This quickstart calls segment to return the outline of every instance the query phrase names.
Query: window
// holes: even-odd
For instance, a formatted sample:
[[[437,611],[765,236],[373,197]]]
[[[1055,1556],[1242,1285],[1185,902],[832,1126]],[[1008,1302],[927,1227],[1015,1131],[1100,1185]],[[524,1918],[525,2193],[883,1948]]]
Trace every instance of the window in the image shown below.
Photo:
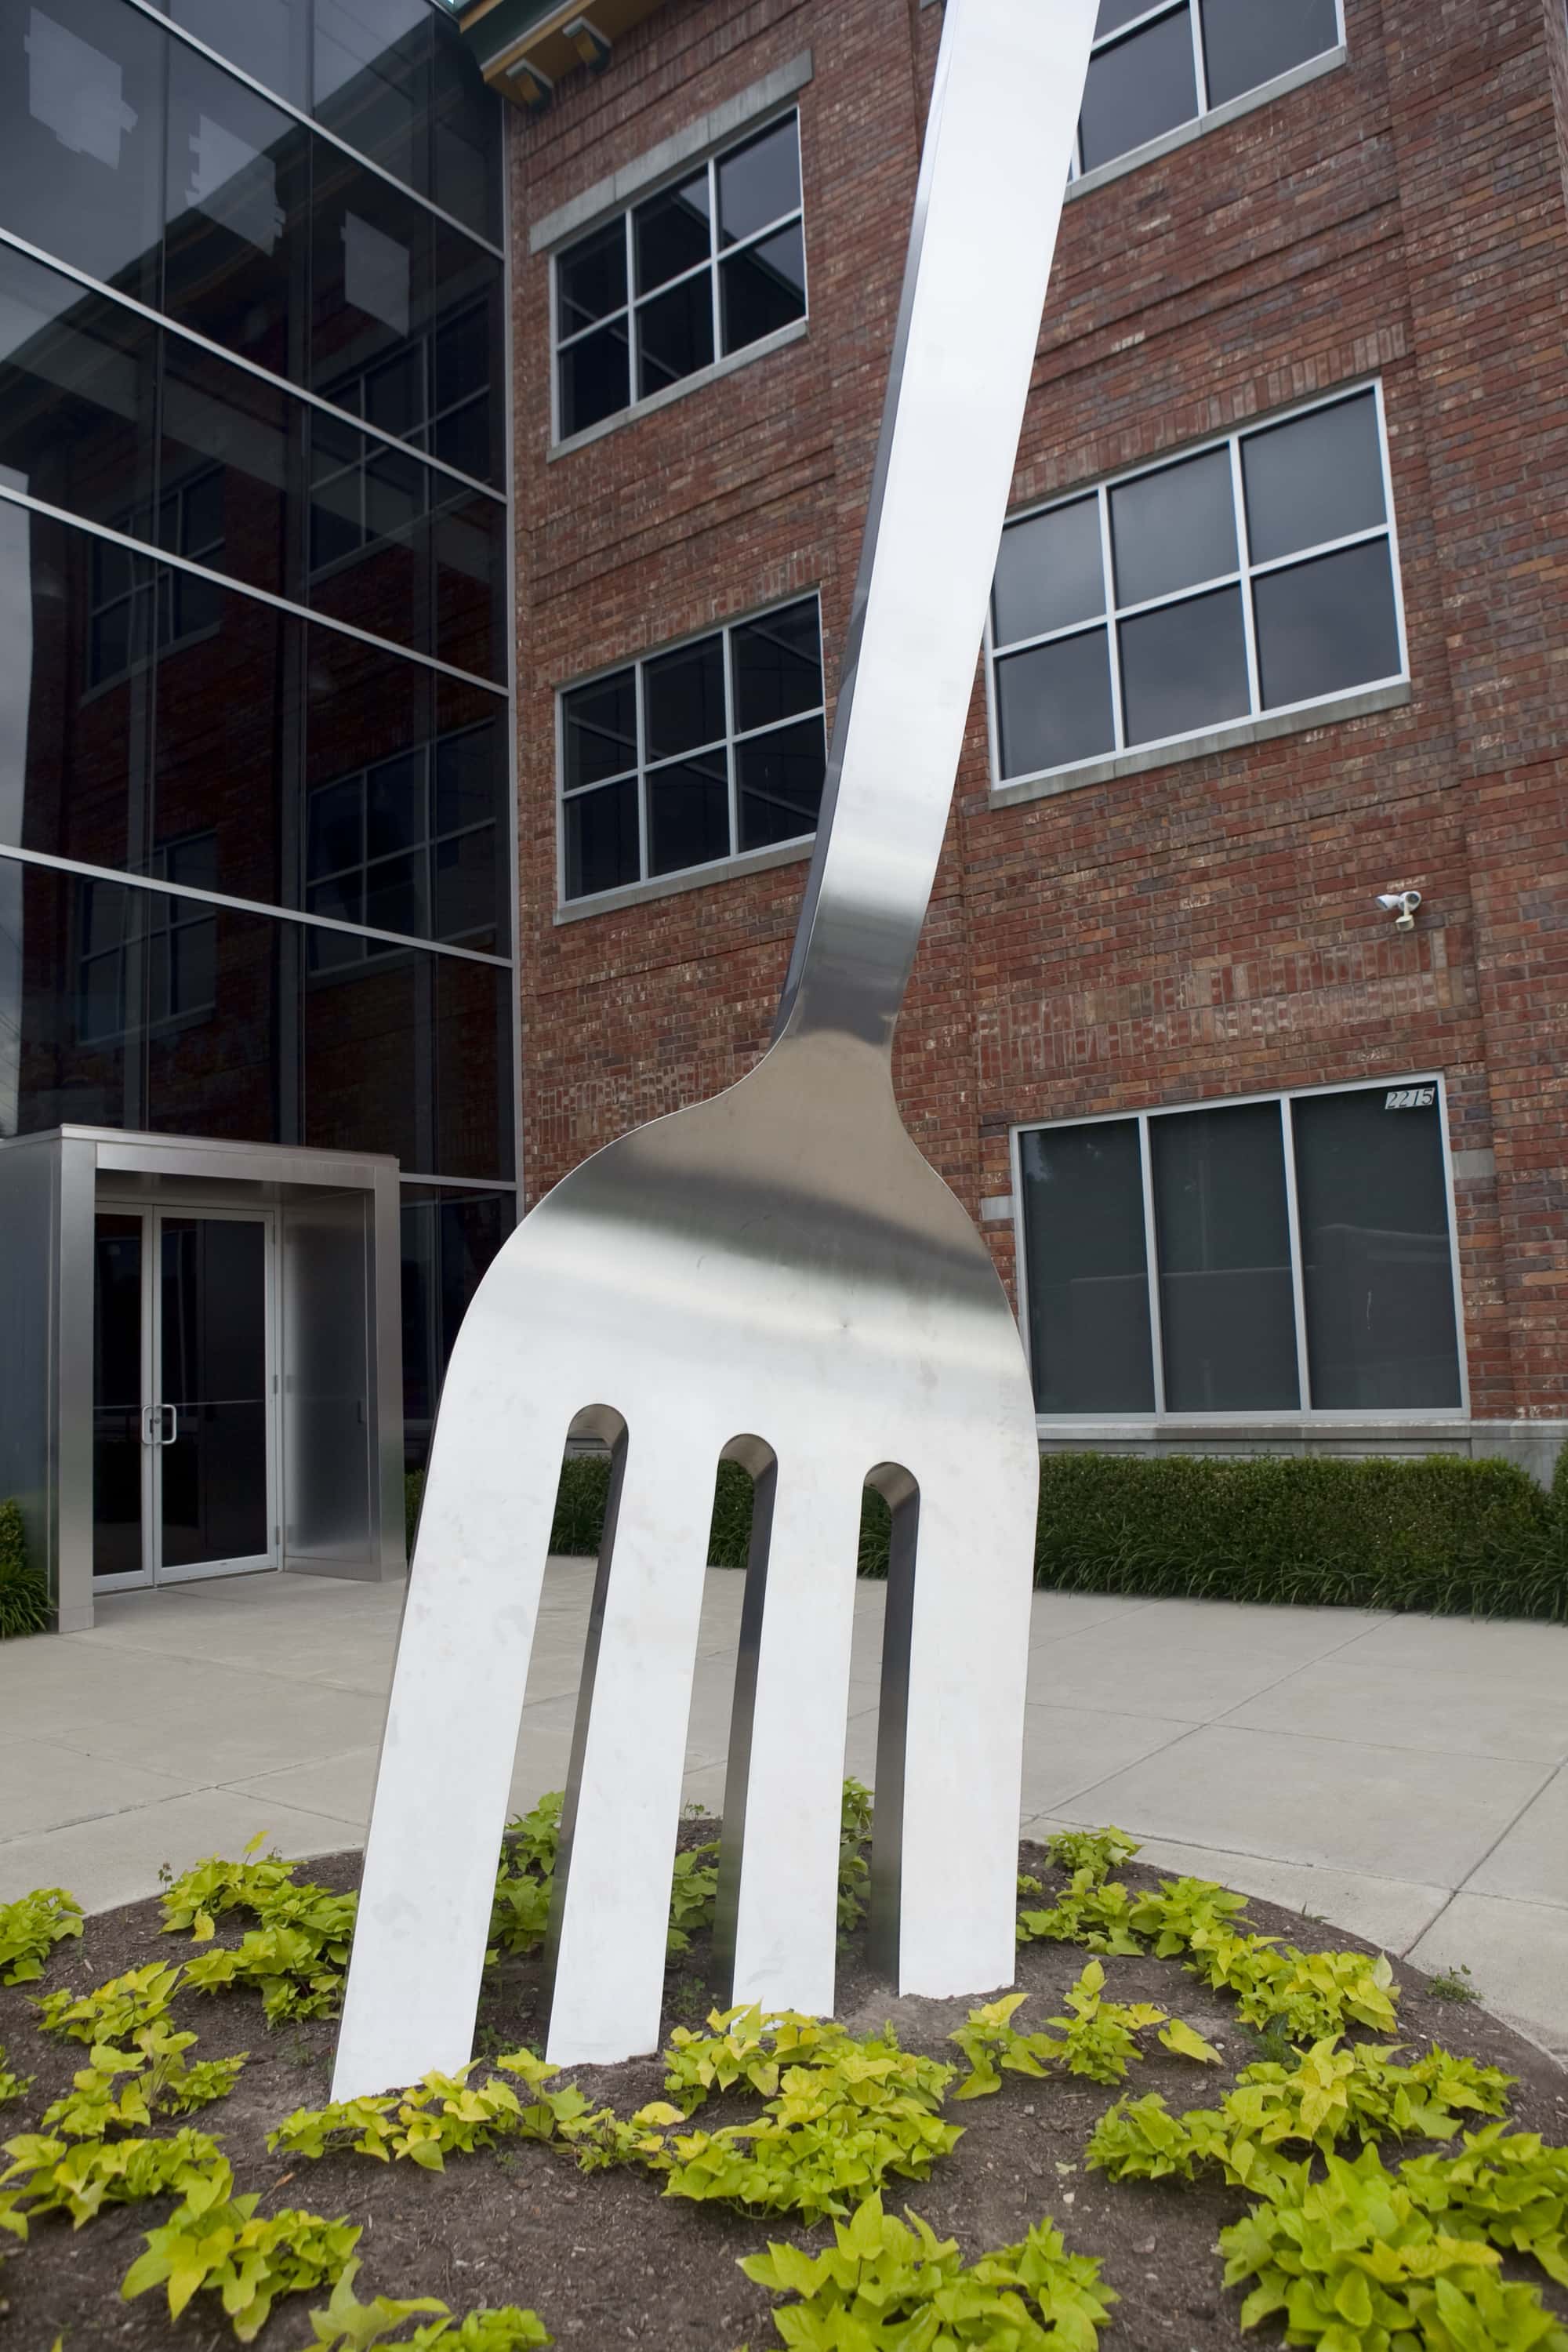
[[[1000,783],[1073,768],[1144,744],[1164,743],[1405,677],[1405,650],[1379,387],[1373,386],[1309,408],[1009,521],[1003,535],[992,602],[989,663]]]
[[[224,595],[213,582],[170,566],[149,564],[118,543],[95,538],[91,544],[91,583],[89,635],[89,686],[99,687],[128,674],[153,655],[216,626]],[[213,569],[221,567],[225,549],[222,471],[214,467],[196,474],[162,494],[153,525],[136,514],[116,516],[113,527]]]
[[[78,1041],[83,1045],[118,1041],[143,1023],[149,1029],[213,1012],[216,1004],[216,917],[213,906],[200,899],[123,888],[97,881],[79,884],[79,943],[78,960]],[[156,879],[209,890],[216,881],[216,835],[208,832],[162,845],[153,851],[146,870]],[[132,972],[142,977],[146,1001],[142,1023],[131,1010],[128,983]]]
[[[492,727],[483,723],[314,787],[308,796],[306,909],[354,925],[491,950],[496,933],[495,815]],[[384,942],[314,928],[307,933],[310,971],[338,970],[385,952]]]
[[[809,836],[816,825],[826,766],[825,715],[818,604],[815,595],[591,681],[561,696],[564,896],[567,901]]]
[[[1438,1084],[1404,1081],[1029,1129],[1019,1134],[1020,1211],[1036,1405],[1040,1414],[1122,1418],[1155,1414],[1450,1412],[1462,1406],[1451,1223]]]
[[[803,318],[807,308],[797,114],[790,113],[563,250],[555,259],[555,299],[559,437],[570,437]]]
[[[1088,173],[1223,106],[1340,45],[1339,0],[1102,0],[1079,122],[1073,175]]]

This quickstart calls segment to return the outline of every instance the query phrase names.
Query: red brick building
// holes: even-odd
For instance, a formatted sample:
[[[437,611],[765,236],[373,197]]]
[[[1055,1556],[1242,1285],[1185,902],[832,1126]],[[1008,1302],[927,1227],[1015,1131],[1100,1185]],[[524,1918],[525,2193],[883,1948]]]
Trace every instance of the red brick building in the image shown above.
[[[983,1224],[1029,1332],[1045,1443],[1505,1450],[1544,1470],[1568,1431],[1568,26],[1552,0],[1107,0],[1015,483],[1014,509],[943,857],[896,1055],[900,1095],[914,1137]],[[531,1200],[615,1133],[727,1086],[763,1051],[783,977],[809,847],[811,599],[819,600],[828,723],[874,450],[942,8],[911,0],[605,0],[583,11],[492,0],[465,18],[489,77],[521,101],[510,119],[525,1196]],[[1413,927],[1378,896],[1419,892]]]

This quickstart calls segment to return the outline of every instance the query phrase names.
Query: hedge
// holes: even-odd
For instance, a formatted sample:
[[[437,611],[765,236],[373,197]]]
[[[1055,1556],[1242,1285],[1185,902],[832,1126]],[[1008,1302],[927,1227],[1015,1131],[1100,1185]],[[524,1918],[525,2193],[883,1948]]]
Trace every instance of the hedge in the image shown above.
[[[1035,1583],[1041,1588],[1568,1621],[1568,1450],[1563,1451],[1549,1496],[1521,1469],[1506,1462],[1434,1456],[1414,1459],[1149,1457],[1068,1452],[1043,1456]],[[551,1548],[557,1554],[596,1554],[609,1479],[606,1458],[584,1455],[563,1465]],[[721,1465],[708,1555],[712,1565],[742,1568],[747,1560],[752,1482],[737,1465]],[[886,1504],[868,1492],[861,1521],[860,1574],[886,1576],[889,1524]],[[410,1484],[410,1529],[422,1479]]]
[[[21,1509],[14,1500],[0,1501],[0,1640],[48,1631],[54,1622],[47,1585],[27,1560]]]

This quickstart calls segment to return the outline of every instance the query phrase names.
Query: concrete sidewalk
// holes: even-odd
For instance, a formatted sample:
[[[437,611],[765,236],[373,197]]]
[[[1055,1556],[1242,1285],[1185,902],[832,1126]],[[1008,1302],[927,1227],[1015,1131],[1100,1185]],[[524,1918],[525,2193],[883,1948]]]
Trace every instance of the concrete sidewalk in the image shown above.
[[[1023,1828],[1113,1822],[1145,1840],[1145,1858],[1293,1906],[1435,1969],[1467,1963],[1485,2002],[1568,2059],[1568,1628],[1067,1594],[1035,1596]],[[284,1853],[308,1856],[363,1842],[403,1589],[264,1575],[106,1598],[91,1633],[0,1644],[0,1901],[41,1885],[65,1885],[93,1910],[154,1893],[161,1864],[180,1867],[266,1831]],[[590,1562],[553,1561],[549,1572],[512,1785],[519,1808],[564,1780],[593,1572]],[[710,1571],[689,1730],[687,1795],[720,1809],[743,1578]],[[846,1769],[873,1777],[883,1588],[859,1585]]]

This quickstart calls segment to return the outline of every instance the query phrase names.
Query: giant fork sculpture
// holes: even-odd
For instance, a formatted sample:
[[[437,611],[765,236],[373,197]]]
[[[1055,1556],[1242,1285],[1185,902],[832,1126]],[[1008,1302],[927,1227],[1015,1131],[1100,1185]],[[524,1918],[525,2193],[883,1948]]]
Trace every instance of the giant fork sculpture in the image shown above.
[[[365,2095],[467,2062],[563,1440],[592,1428],[615,1448],[610,1507],[598,1568],[556,1876],[550,2056],[558,2063],[616,2061],[658,2045],[668,1910],[716,1463],[728,1453],[758,1478],[724,1811],[719,1916],[736,1999],[826,2012],[833,2004],[838,1826],[861,1493],[877,1483],[895,1512],[877,1757],[871,1933],[902,1991],[952,1996],[1009,1982],[1037,1461],[1031,1396],[1015,1324],[984,1244],[900,1125],[890,1080],[890,1044],[937,866],[1038,332],[1095,14],[1095,0],[949,0],[819,831],[773,1047],[738,1086],[605,1148],[537,1204],[486,1275],[455,1347],[435,1437],[374,1801],[332,2095]]]

